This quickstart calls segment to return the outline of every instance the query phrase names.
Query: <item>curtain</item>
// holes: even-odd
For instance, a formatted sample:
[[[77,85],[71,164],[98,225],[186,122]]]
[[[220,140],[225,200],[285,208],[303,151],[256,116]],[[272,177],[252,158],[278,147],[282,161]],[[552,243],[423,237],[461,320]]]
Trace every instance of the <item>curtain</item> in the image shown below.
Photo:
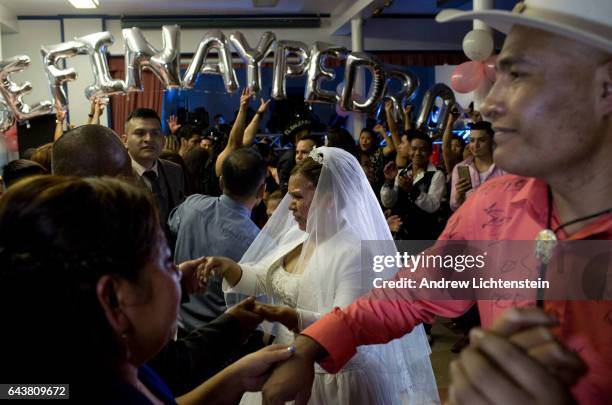
[[[112,129],[119,134],[124,133],[124,124],[130,112],[137,108],[149,108],[155,110],[161,117],[163,97],[163,90],[161,82],[156,78],[152,72],[146,70],[143,71],[142,80],[144,87],[144,91],[131,93],[127,95],[116,95],[110,97],[111,117]],[[113,78],[124,79],[125,75],[124,56],[109,57],[109,69]]]

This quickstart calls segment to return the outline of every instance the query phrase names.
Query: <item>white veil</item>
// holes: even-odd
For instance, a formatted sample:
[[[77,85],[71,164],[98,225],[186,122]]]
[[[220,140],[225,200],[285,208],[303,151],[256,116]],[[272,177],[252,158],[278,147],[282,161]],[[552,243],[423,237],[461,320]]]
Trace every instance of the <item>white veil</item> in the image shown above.
[[[271,263],[279,258],[276,252],[287,252],[300,243],[304,243],[296,269],[303,274],[302,282],[308,294],[299,294],[296,307],[316,308],[321,315],[328,312],[338,305],[345,306],[370,290],[373,277],[391,278],[394,274],[373,273],[372,266],[361,263],[362,241],[367,241],[367,249],[378,255],[395,255],[397,251],[385,218],[374,193],[357,159],[342,149],[331,147],[320,147],[313,150],[309,156],[323,165],[308,214],[306,232],[300,231],[289,207],[292,196],[286,195],[264,227],[241,259],[240,264]],[[410,334],[386,344],[360,347],[356,356],[347,366],[356,362],[366,367],[380,378],[395,382],[393,387],[385,387],[395,392],[410,390],[411,403],[431,403],[437,401],[437,390],[429,359],[430,349],[423,329],[420,324]],[[376,395],[389,400],[380,403],[397,403],[390,392],[381,392]],[[344,289],[343,294],[349,297],[348,301],[338,304],[338,290],[340,286]],[[384,373],[399,373],[404,377],[395,379],[380,375]]]

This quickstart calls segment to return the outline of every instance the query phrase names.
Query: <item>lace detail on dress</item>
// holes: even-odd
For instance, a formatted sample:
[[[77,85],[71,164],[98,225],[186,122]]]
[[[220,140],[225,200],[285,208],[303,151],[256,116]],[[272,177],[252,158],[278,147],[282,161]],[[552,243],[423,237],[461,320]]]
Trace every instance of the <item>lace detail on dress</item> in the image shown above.
[[[301,275],[292,274],[285,271],[281,264],[272,269],[271,282],[274,296],[280,298],[284,304],[293,308],[297,306],[298,291],[301,277]]]

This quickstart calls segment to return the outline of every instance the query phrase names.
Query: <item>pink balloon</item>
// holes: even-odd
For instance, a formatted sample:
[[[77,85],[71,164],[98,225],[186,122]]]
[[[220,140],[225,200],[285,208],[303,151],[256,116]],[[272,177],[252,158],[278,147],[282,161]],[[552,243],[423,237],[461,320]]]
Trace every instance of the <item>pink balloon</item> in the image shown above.
[[[451,77],[451,87],[456,91],[460,93],[469,93],[479,87],[484,77],[484,70],[482,62],[470,61],[457,66],[453,71]]]
[[[484,71],[485,75],[491,82],[495,82],[496,78],[496,72],[495,68],[496,60],[498,55],[492,55],[483,62],[484,64]]]

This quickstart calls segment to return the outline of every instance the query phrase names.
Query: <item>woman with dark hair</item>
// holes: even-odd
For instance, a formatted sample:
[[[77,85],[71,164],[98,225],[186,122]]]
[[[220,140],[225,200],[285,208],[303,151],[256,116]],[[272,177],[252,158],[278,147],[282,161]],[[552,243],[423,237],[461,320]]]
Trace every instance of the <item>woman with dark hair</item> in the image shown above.
[[[176,333],[177,312],[180,299],[180,271],[174,266],[161,228],[153,199],[147,191],[114,179],[39,176],[16,183],[0,201],[0,317],[9,328],[3,332],[0,346],[3,380],[25,383],[53,383],[70,384],[69,396],[83,403],[176,403],[166,385],[146,364]],[[288,355],[279,346],[246,356],[178,400],[184,404],[206,401],[210,403],[232,402],[232,395],[239,397],[245,389],[258,390],[263,382],[261,375],[275,362]]]
[[[333,147],[337,147],[342,149],[348,152],[357,158],[359,157],[359,152],[355,141],[351,135],[346,129],[337,127],[333,127],[328,130],[326,140],[326,146]]]
[[[208,152],[204,148],[197,146],[188,151],[184,158],[188,176],[191,182],[192,192],[196,194],[205,194],[207,176],[209,168],[208,161],[210,157]]]
[[[368,177],[372,186],[373,190],[379,190],[382,185],[384,180],[383,171],[386,161],[390,158],[395,150],[395,146],[391,138],[387,136],[387,144],[383,147],[379,147],[380,139],[375,131],[364,127],[361,132],[359,138],[359,160],[362,164],[362,167],[370,173]],[[374,128],[379,132],[384,133],[384,127],[378,125]]]

